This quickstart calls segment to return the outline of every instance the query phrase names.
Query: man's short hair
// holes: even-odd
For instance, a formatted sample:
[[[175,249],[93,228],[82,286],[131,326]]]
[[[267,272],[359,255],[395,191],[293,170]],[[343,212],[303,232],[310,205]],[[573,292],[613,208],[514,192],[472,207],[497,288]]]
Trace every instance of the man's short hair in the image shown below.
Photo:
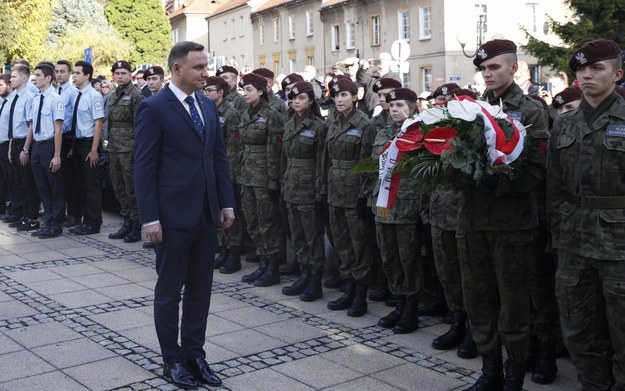
[[[51,66],[46,62],[42,63],[39,63],[35,68],[35,70],[41,70],[45,78],[49,76],[54,79],[54,68]]]
[[[13,65],[11,72],[15,71],[27,77],[30,77],[30,68],[26,66],[19,64]]]
[[[71,72],[72,70],[72,65],[69,61],[65,60],[58,60],[56,64],[57,65],[63,65],[67,66],[68,72]]]
[[[15,66],[16,65],[22,65],[26,67],[30,68],[30,63],[26,60],[22,58],[14,58],[12,61],[11,65]]]
[[[2,73],[4,74],[0,74],[0,80],[3,80],[6,84],[10,84],[10,77],[11,77],[10,73]]]
[[[192,51],[204,51],[204,46],[198,43],[190,41],[183,41],[175,44],[172,48],[169,54],[168,61],[168,66],[171,71],[175,62],[184,63],[189,52]]]
[[[82,69],[82,73],[86,75],[88,74],[89,76],[89,80],[91,80],[93,76],[93,66],[89,63],[85,61],[78,61],[74,64],[76,68],[77,67],[81,67]]]

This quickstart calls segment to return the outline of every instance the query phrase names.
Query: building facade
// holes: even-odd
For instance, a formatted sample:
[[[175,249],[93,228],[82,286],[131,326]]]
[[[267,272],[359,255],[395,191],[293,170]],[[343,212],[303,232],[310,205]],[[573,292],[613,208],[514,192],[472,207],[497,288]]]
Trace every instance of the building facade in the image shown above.
[[[218,5],[210,0],[169,0],[165,6],[169,18],[172,31],[172,40],[174,44],[181,41],[192,41],[197,42],[207,47],[209,35],[206,25],[205,17],[215,9]]]

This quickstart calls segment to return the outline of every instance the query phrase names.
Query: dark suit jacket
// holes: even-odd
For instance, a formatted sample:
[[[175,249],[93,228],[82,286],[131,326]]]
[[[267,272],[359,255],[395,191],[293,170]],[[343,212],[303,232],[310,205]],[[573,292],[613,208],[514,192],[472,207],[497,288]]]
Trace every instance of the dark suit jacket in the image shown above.
[[[234,199],[226,153],[216,107],[213,101],[196,93],[195,98],[199,104],[205,124],[205,139],[203,143],[193,127],[192,119],[182,104],[167,86],[162,92],[144,101],[139,107],[135,122],[135,151],[134,174],[136,195],[142,223],[159,220],[163,227],[179,229],[188,229],[198,226],[206,199],[208,203],[210,221],[216,224],[219,209],[224,208],[234,208]]]

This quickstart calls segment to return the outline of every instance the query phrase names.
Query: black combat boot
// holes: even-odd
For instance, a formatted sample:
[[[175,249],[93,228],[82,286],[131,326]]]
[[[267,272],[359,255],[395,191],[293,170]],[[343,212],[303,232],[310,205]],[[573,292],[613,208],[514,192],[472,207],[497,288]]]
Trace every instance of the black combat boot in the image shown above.
[[[341,278],[340,276],[332,276],[325,280],[323,284],[324,287],[330,289],[335,289],[340,287],[344,282]]]
[[[383,302],[387,300],[391,295],[391,293],[387,285],[385,285],[385,286],[377,290],[376,290],[369,294],[369,300],[374,301],[378,301]]]
[[[444,297],[440,298],[440,297],[433,302],[427,305],[422,306],[418,310],[418,315],[427,316],[442,316],[446,314],[449,310]]]
[[[387,315],[381,318],[378,322],[378,326],[385,328],[391,328],[395,326],[401,317],[405,304],[405,300],[406,300],[405,296],[396,296],[399,298],[397,305],[394,310]]]
[[[287,296],[296,296],[302,293],[305,289],[309,283],[311,276],[311,272],[309,267],[301,267],[301,272],[298,278],[292,285],[283,287],[282,289],[282,293]]]
[[[248,255],[245,260],[250,263],[259,263],[260,261],[260,256],[256,254],[251,254],[253,255]]]
[[[228,258],[229,254],[229,250],[227,249],[223,249],[215,259],[213,269],[218,269],[222,267],[226,262]]]
[[[464,391],[501,391],[504,383],[503,372],[502,357],[499,355],[493,356],[489,355],[482,356],[483,363],[482,370],[482,374],[473,385]]]
[[[360,317],[366,314],[368,309],[367,302],[367,293],[368,287],[366,284],[358,283],[356,285],[354,300],[348,309],[347,315],[351,317]]]
[[[280,274],[280,275],[287,276],[299,276],[300,274],[300,269],[299,262],[296,257],[296,259],[294,259],[290,262],[280,266],[279,270]]]
[[[242,276],[241,281],[244,282],[248,283],[252,283],[263,274],[264,274],[267,268],[267,260],[264,256],[259,258],[259,267],[253,272],[249,274]]]
[[[108,237],[110,239],[124,239],[130,232],[132,225],[132,221],[129,217],[125,217],[124,222],[122,226],[117,232],[109,234]]]
[[[414,331],[418,328],[418,297],[414,296],[409,296],[411,297],[406,297],[406,300],[402,314],[399,320],[393,328],[393,332],[397,334],[406,334],[410,333]]]
[[[477,357],[478,353],[476,345],[472,337],[471,332],[471,326],[467,318],[466,326],[466,330],[465,337],[462,342],[458,348],[457,353],[458,356],[465,359],[471,359]]]
[[[538,362],[533,371],[531,378],[533,382],[541,384],[549,384],[554,382],[558,372],[556,361],[556,340],[545,339],[540,341]]]
[[[336,300],[328,302],[327,308],[331,310],[344,310],[349,308],[354,300],[356,286],[355,282],[350,280],[345,283],[346,287],[346,292]]]
[[[256,279],[254,280],[253,284],[258,287],[267,287],[275,285],[280,283],[280,274],[279,270],[280,260],[272,257],[268,259],[266,271]]]
[[[227,250],[228,256],[224,264],[218,269],[221,274],[231,274],[241,270],[241,263],[240,250],[238,247],[234,247]]]
[[[299,296],[300,300],[306,302],[311,302],[321,298],[323,296],[322,287],[322,282],[323,268],[322,268],[312,270],[310,278],[308,284],[304,290]]]
[[[533,371],[536,366],[538,362],[540,341],[536,334],[530,333],[526,362],[525,367],[527,371]]]
[[[132,243],[136,242],[141,241],[142,238],[141,233],[141,228],[142,228],[140,223],[139,220],[133,220],[132,219],[130,232],[124,237],[123,241],[126,243]]]
[[[508,359],[505,364],[505,376],[504,380],[503,391],[522,391],[523,387],[525,372],[525,363],[518,362],[511,359]]]
[[[434,349],[443,350],[447,350],[458,347],[461,344],[465,337],[466,331],[466,320],[467,316],[465,311],[453,311],[452,313],[451,326],[449,331],[434,339],[431,345]]]

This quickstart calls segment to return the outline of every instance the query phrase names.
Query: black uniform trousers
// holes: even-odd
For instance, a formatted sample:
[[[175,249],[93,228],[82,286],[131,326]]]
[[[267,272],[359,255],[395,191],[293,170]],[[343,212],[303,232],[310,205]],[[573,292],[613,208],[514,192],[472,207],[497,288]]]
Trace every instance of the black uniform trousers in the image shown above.
[[[158,275],[154,296],[154,316],[157,335],[161,349],[163,361],[166,363],[181,362],[185,360],[206,357],[204,349],[207,319],[209,309],[213,278],[213,266],[217,237],[217,225],[209,220],[207,201],[198,226],[188,229],[176,229],[163,226],[163,242],[156,246],[156,270]],[[178,344],[178,333],[179,306],[181,299],[181,290],[184,286],[184,293],[182,299],[182,316],[180,334],[182,343]]]
[[[33,141],[31,156],[31,166],[35,184],[42,202],[44,210],[43,222],[48,226],[55,228],[61,228],[64,221],[65,211],[64,182],[63,181],[62,168],[53,174],[49,164],[54,156],[54,139],[42,141],[43,142]]]
[[[74,140],[73,153],[73,158],[70,160],[72,168],[76,174],[73,179],[73,188],[67,189],[67,193],[72,193],[73,202],[78,202],[78,213],[72,216],[83,216],[83,223],[95,228],[99,228],[102,223],[102,194],[99,176],[99,165],[92,167],[86,159],[91,150],[93,141],[93,137],[77,138]],[[68,200],[68,214],[70,214],[69,208],[70,204]]]
[[[62,169],[65,190],[66,210],[67,215],[79,219],[82,217],[80,197],[83,194],[75,189],[76,183],[79,173],[77,165],[73,163],[77,160],[74,157],[68,158],[68,154],[71,150],[73,155],[76,153],[75,148],[73,151],[73,145],[74,141],[70,131],[63,134],[61,151]]]
[[[11,146],[11,157],[14,174],[15,185],[14,200],[11,202],[16,202],[18,208],[21,207],[23,217],[28,218],[33,220],[38,218],[39,207],[40,201],[30,164],[23,166],[21,165],[19,157],[24,147],[25,139],[13,139]]]
[[[0,143],[0,212],[13,212],[10,214],[21,214],[21,211],[13,211],[13,204],[7,209],[5,206],[7,201],[11,201],[12,198],[11,193],[16,185],[13,182],[13,170],[8,159],[9,142]]]

